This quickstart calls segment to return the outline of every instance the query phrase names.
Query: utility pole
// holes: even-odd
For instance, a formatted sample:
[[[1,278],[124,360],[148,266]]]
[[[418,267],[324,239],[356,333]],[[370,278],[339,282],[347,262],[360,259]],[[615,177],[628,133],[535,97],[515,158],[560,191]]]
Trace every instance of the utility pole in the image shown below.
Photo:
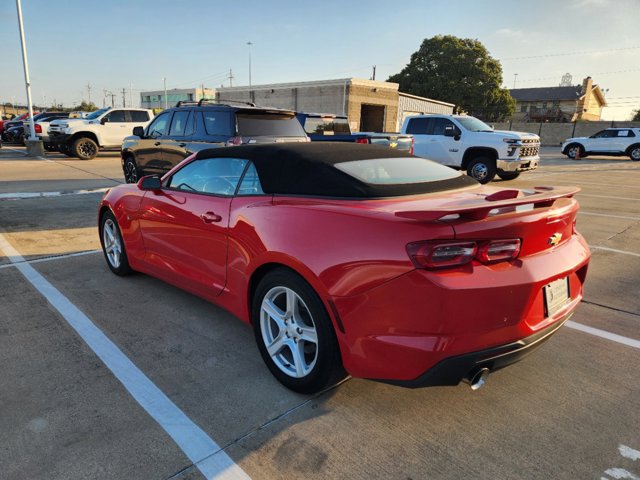
[[[132,82],[130,82],[129,87],[129,99],[130,107],[133,107],[132,94]]]
[[[514,78],[513,89],[517,88],[516,87],[516,84],[518,73],[516,73],[514,74]]]
[[[374,80],[375,82],[376,72],[376,65],[373,65],[372,70],[372,75],[371,80]]]
[[[126,100],[125,102],[126,96],[126,90],[123,86],[122,91],[122,100],[123,108],[127,107],[126,106]]]
[[[106,91],[106,89],[103,89],[103,108],[107,107],[106,106],[107,89]]]
[[[230,84],[229,86],[232,87],[233,85],[233,81],[234,77],[232,71],[232,69],[230,69],[229,72],[229,76],[228,76]]]
[[[27,145],[27,155],[32,156],[44,156],[44,151],[43,142],[37,139],[35,132],[35,123],[33,120],[33,107],[31,95],[31,89],[28,66],[26,46],[23,25],[22,10],[20,0],[16,0],[16,6],[17,10],[20,36],[21,42],[26,91],[27,95],[28,107],[30,120],[30,135],[26,143]]]
[[[250,41],[246,43],[249,47],[249,88],[251,92],[252,85],[252,81],[251,62],[251,46],[254,44]]]
[[[90,83],[87,84],[88,99],[88,103],[91,104],[91,90],[92,88]]]

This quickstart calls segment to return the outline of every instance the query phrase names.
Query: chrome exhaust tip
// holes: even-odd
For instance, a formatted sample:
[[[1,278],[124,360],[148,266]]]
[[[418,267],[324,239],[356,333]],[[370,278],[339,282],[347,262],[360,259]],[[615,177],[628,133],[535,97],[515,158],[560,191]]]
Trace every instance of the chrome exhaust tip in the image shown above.
[[[475,371],[468,376],[464,381],[469,384],[471,389],[475,391],[479,389],[485,385],[488,376],[490,371],[487,367],[481,368]]]

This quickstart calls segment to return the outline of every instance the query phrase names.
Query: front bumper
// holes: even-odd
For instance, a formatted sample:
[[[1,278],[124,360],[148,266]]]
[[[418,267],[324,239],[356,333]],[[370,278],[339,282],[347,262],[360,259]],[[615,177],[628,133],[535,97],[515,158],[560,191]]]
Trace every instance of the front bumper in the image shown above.
[[[499,159],[496,161],[496,165],[499,171],[506,172],[518,172],[532,170],[536,169],[538,165],[540,158],[538,155],[533,157],[521,157],[510,159]]]
[[[71,137],[71,135],[63,133],[55,132],[49,132],[49,137],[48,142],[55,145],[62,145],[60,144],[66,145]]]

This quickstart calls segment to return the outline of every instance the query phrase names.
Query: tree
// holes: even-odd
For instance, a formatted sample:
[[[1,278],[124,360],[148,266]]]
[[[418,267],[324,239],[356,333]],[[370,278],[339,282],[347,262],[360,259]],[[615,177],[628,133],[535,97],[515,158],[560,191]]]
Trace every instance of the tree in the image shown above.
[[[466,112],[488,121],[499,121],[511,115],[515,110],[515,102],[507,90],[500,87],[502,80],[502,70],[500,62],[490,56],[488,51],[479,40],[463,39],[449,35],[443,36],[439,35],[424,40],[418,51],[412,54],[409,64],[399,73],[391,76],[388,81],[398,83],[402,92],[454,103],[456,112]]]
[[[638,109],[632,112],[632,120],[630,121],[640,121],[640,109]]]
[[[98,107],[92,102],[88,102],[88,103],[83,100],[80,105],[73,107],[73,111],[79,111],[92,112],[98,110]]]

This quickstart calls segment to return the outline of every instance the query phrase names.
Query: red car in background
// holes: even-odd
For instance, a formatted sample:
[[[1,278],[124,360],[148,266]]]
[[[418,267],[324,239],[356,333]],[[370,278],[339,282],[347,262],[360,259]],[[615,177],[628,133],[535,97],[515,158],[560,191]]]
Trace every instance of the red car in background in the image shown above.
[[[479,388],[487,373],[511,364],[539,346],[561,327],[580,302],[591,252],[575,227],[578,206],[575,187],[540,187],[522,190],[483,186],[461,173],[422,158],[376,146],[333,143],[306,143],[239,146],[204,150],[186,159],[163,177],[146,176],[136,184],[118,186],[105,194],[99,210],[100,238],[109,269],[120,276],[139,270],[210,300],[252,325],[261,355],[274,376],[287,387],[305,394],[321,390],[347,375],[412,387],[456,384],[464,379]]]

